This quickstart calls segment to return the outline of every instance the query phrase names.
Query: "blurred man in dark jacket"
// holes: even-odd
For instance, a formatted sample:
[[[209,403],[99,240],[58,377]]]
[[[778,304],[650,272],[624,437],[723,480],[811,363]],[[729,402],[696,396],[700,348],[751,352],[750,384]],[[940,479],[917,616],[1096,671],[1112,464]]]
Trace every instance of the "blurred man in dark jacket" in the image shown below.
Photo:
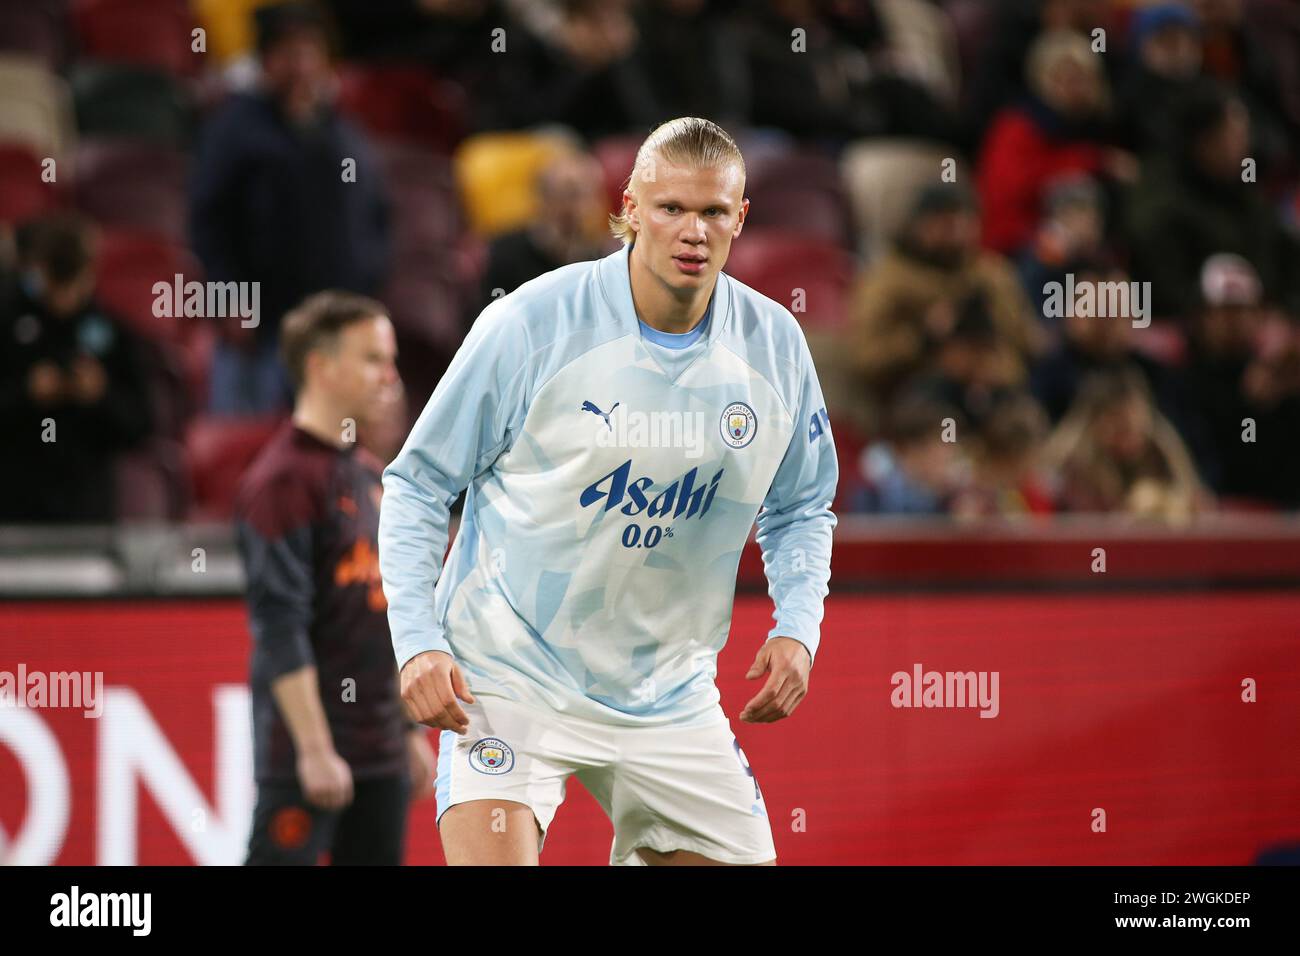
[[[1143,164],[1143,175],[1128,204],[1127,239],[1132,252],[1134,279],[1151,282],[1155,318],[1177,318],[1189,323],[1199,304],[1197,294],[1201,266],[1209,256],[1222,252],[1235,253],[1248,261],[1261,279],[1265,299],[1289,309],[1300,307],[1300,285],[1294,265],[1300,258],[1300,244],[1284,230],[1278,215],[1263,197],[1258,183],[1243,179],[1243,160],[1250,156],[1251,120],[1239,98],[1227,91],[1207,86],[1185,104],[1178,118],[1180,148],[1176,156],[1153,156]]]
[[[7,436],[7,465],[0,480],[0,523],[82,522],[101,523],[113,521],[115,508],[114,457],[150,434],[152,415],[139,344],[123,325],[103,311],[93,299],[95,279],[93,237],[84,223],[72,216],[59,216],[29,225],[19,238],[20,276],[0,310],[0,430]]]
[[[259,325],[246,329],[238,319],[218,318],[220,334],[212,368],[212,411],[233,414],[273,411],[287,406],[291,390],[275,351],[281,316],[307,294],[329,287],[374,294],[385,276],[389,255],[387,204],[376,160],[362,134],[335,111],[330,101],[332,77],[324,20],[312,5],[292,2],[257,11],[258,45],[264,81],[259,92],[232,96],[206,126],[197,152],[191,199],[192,240],[210,281],[261,282]]]

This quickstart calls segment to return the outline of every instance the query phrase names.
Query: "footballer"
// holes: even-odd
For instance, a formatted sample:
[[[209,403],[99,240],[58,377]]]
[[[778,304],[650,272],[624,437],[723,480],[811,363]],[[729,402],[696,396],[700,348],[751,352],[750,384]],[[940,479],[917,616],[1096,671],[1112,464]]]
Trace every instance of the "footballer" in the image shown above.
[[[806,694],[828,588],[837,464],[820,386],[802,331],[788,309],[721,272],[748,212],[744,161],[732,137],[709,120],[686,117],[658,126],[640,147],[612,229],[624,246],[603,259],[564,266],[526,283],[483,310],[394,461],[384,471],[379,535],[381,572],[403,698],[409,718],[442,729],[436,775],[438,827],[449,864],[536,864],[571,774],[587,788],[614,823],[611,865],[774,864],[776,855],[763,795],[720,705],[715,661],[729,634],[738,562],[754,522],[775,607],[775,623],[746,677],[767,679],[738,717],[761,724],[788,717]],[[459,531],[444,565],[450,509],[463,489],[466,494]]]

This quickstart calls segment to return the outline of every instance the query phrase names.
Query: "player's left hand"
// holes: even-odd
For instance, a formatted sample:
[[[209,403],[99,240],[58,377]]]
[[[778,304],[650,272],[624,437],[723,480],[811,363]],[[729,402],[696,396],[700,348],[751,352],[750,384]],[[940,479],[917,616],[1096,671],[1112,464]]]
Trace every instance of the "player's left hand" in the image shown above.
[[[768,679],[759,693],[748,702],[740,714],[741,721],[756,723],[774,722],[790,715],[807,693],[811,659],[808,651],[804,644],[792,638],[777,637],[764,642],[745,678],[754,679],[768,673]]]
[[[435,756],[427,738],[426,729],[422,726],[407,732],[407,742],[408,764],[410,772],[412,787],[410,798],[413,803],[431,794],[434,787],[434,778]]]

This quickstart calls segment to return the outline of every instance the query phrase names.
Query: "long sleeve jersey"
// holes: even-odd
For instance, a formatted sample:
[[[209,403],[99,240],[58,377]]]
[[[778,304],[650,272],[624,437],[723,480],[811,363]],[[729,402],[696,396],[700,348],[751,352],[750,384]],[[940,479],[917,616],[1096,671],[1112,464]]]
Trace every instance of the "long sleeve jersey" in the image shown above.
[[[712,293],[702,336],[685,350],[672,351],[644,332],[632,302],[628,246],[602,259],[560,267],[523,285],[484,309],[393,462],[386,468],[380,524],[380,564],[398,667],[425,650],[444,650],[455,657],[475,694],[495,695],[559,713],[625,726],[688,725],[716,720],[722,713],[715,683],[717,655],[728,638],[739,557],[754,523],[776,612],[770,637],[794,637],[815,657],[828,582],[838,466],[820,387],[801,328],[786,308],[721,272]],[[444,566],[450,509],[465,489],[462,523]]]

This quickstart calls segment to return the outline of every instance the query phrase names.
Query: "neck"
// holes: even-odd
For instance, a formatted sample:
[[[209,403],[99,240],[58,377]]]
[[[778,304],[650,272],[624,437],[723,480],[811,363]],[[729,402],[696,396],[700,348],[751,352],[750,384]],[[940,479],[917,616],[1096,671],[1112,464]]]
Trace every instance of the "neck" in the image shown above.
[[[655,276],[638,255],[634,244],[629,256],[629,269],[632,298],[638,317],[648,326],[661,332],[680,334],[691,331],[702,319],[706,311],[716,280],[709,287],[702,287],[692,293],[688,290],[685,297],[680,296]]]
[[[343,414],[329,402],[317,394],[304,390],[295,404],[292,419],[294,425],[326,443],[341,449],[348,445],[343,439]]]

